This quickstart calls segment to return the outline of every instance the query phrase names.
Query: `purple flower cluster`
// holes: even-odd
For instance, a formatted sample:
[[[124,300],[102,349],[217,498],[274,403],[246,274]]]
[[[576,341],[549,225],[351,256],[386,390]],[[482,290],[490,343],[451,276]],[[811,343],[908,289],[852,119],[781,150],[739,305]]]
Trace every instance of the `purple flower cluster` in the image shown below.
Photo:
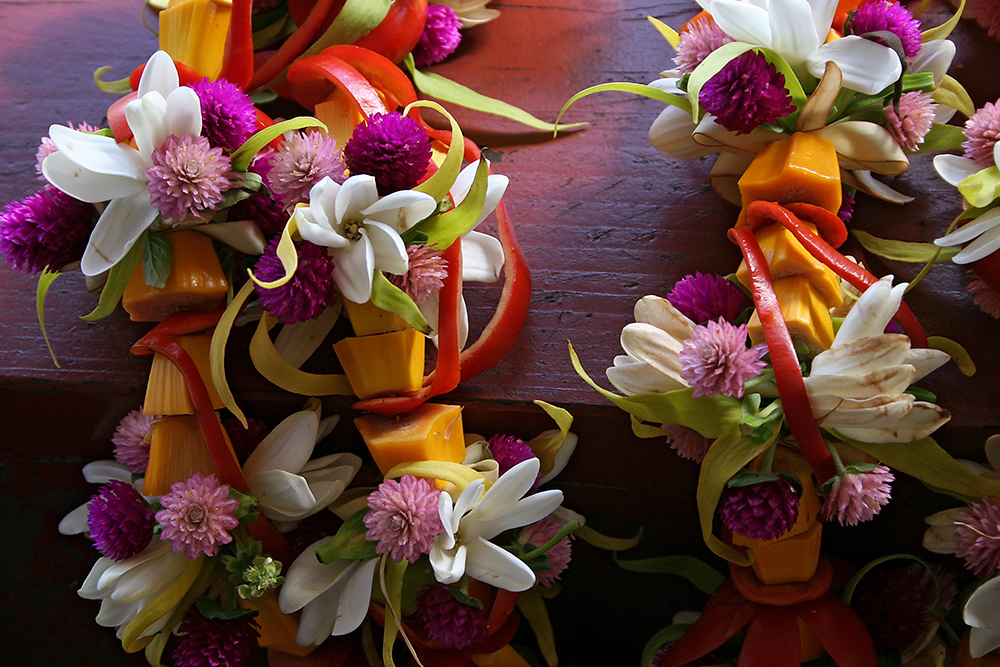
[[[501,476],[518,464],[535,457],[534,451],[523,440],[514,436],[497,434],[490,438],[487,445],[491,456],[498,464],[498,474]],[[541,476],[540,471],[529,491],[530,494],[537,490]]]
[[[154,517],[152,510],[132,485],[120,480],[111,480],[94,495],[88,505],[88,528],[95,547],[111,560],[121,561],[136,555],[148,546],[153,533]]]
[[[0,214],[0,252],[12,268],[27,273],[39,273],[47,268],[51,271],[59,271],[66,265],[79,260],[83,254],[94,222],[98,216],[94,205],[75,199],[53,187],[49,186],[21,201],[8,204]]]
[[[699,324],[712,320],[723,319],[728,322],[734,322],[748,305],[748,299],[741,290],[723,276],[715,274],[705,274],[697,272],[678,281],[667,297],[669,302],[679,311],[693,322]]]
[[[463,603],[456,599],[448,587],[440,585],[432,585],[425,588],[417,598],[416,617],[423,626],[426,636],[430,639],[459,650],[469,649],[487,636],[486,617],[484,610]]]
[[[202,135],[206,137],[212,146],[234,151],[255,133],[257,128],[257,112],[252,102],[239,86],[223,79],[215,81],[206,78],[190,85],[199,97],[202,113]]]
[[[176,667],[241,667],[248,664],[258,643],[258,624],[249,616],[245,615],[230,619],[206,618],[194,609],[187,614],[177,630],[178,639],[172,655]]]
[[[417,185],[425,173],[431,158],[431,141],[418,121],[394,111],[388,113],[372,115],[356,127],[352,136],[344,148],[344,158],[351,175],[366,174],[374,177],[379,195],[384,196],[396,191],[410,189]]]
[[[773,480],[745,486],[726,487],[720,502],[719,512],[725,526],[731,531],[752,539],[773,540],[787,533],[798,518],[799,497],[791,483],[783,478]]]
[[[699,97],[701,103],[716,119],[719,124],[738,135],[751,133],[759,125],[773,123],[796,110],[791,97],[785,87],[784,75],[759,52],[749,51],[730,61],[702,87]]]
[[[266,288],[254,285],[262,306],[281,323],[287,324],[314,319],[336,301],[336,287],[333,277],[333,260],[325,248],[307,241],[296,244],[298,267],[290,280],[280,287]],[[284,269],[276,254],[280,237],[275,237],[254,266],[254,272],[258,279],[264,282],[270,282],[278,279],[284,275]]]
[[[427,8],[426,24],[420,38],[412,52],[414,63],[417,67],[424,67],[440,62],[455,51],[461,41],[461,23],[455,11],[451,8],[443,5],[429,4]]]
[[[857,8],[845,30],[848,34],[863,35],[867,33],[879,31],[888,31],[893,33],[900,39],[906,58],[912,58],[919,52],[922,38],[920,23],[907,9],[894,0],[866,0]]]

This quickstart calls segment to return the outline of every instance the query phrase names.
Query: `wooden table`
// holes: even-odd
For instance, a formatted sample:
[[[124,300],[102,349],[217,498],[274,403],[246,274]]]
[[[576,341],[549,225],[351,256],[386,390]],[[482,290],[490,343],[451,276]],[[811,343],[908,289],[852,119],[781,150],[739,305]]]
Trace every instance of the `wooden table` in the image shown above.
[[[533,303],[527,324],[509,356],[492,370],[460,386],[447,400],[464,404],[467,428],[487,435],[513,430],[527,437],[549,427],[548,419],[530,401],[541,398],[573,412],[581,444],[561,479],[567,505],[585,514],[597,528],[623,536],[645,529],[635,557],[705,552],[698,535],[694,503],[697,468],[673,454],[662,441],[634,438],[627,417],[586,386],[568,363],[567,341],[572,341],[586,369],[601,382],[637,298],[666,293],[677,279],[695,270],[728,273],[738,265],[738,252],[723,236],[737,214],[706,185],[711,158],[681,163],[664,159],[645,138],[660,104],[621,94],[603,94],[577,103],[565,120],[591,122],[587,130],[552,138],[476,112],[453,109],[467,133],[489,148],[496,169],[512,178],[506,199],[533,272]],[[84,482],[79,468],[89,460],[109,457],[114,425],[141,401],[150,361],[126,353],[149,326],[130,322],[121,311],[91,326],[78,319],[97,303],[78,274],[59,277],[48,298],[45,322],[61,367],[53,367],[35,317],[35,279],[2,267],[0,273],[0,412],[4,419],[2,475],[4,585],[0,587],[0,654],[19,665],[140,665],[142,657],[123,655],[112,631],[93,624],[98,605],[75,594],[96,555],[85,539],[59,536],[58,520],[96,490]],[[671,65],[672,51],[645,18],[651,14],[676,27],[697,11],[692,0],[645,2],[637,0],[494,0],[503,15],[492,23],[469,31],[455,56],[432,70],[550,120],[575,91],[606,81],[648,82]],[[88,2],[15,2],[0,5],[3,142],[0,146],[0,201],[19,199],[42,187],[34,174],[34,150],[50,123],[99,122],[112,98],[93,89],[91,74],[101,65],[114,65],[110,79],[124,76],[156,49],[156,38],[142,27],[140,3],[134,0],[92,0]],[[610,642],[621,652],[621,664],[635,664],[642,644],[680,608],[698,608],[703,600],[681,579],[618,570],[610,555],[578,542],[562,593],[551,604],[564,665],[591,665],[594,651]],[[963,270],[941,265],[908,298],[929,332],[958,340],[971,351],[980,371],[971,379],[944,368],[925,383],[954,415],[938,439],[956,455],[982,458],[982,441],[1000,428],[1000,324],[979,311],[966,294]],[[922,158],[891,184],[918,200],[901,208],[862,198],[857,207],[856,225],[880,236],[928,241],[941,233],[960,208],[957,194]],[[911,480],[901,480],[889,508],[873,522],[847,532],[829,527],[827,549],[854,558],[882,553],[873,543],[891,536],[899,550],[918,551],[923,515],[942,503]],[[954,36],[960,54],[951,72],[969,88],[977,105],[997,99],[998,46],[976,24],[963,20]],[[239,397],[247,411],[274,422],[301,406],[302,399],[275,391],[251,369],[234,342],[231,363]],[[484,324],[500,288],[476,286],[468,290],[473,326]],[[918,269],[865,258],[874,271],[911,279]],[[348,419],[330,448],[359,448]],[[349,400],[329,399],[326,409],[352,417]],[[934,5],[928,23],[942,22],[942,8]]]

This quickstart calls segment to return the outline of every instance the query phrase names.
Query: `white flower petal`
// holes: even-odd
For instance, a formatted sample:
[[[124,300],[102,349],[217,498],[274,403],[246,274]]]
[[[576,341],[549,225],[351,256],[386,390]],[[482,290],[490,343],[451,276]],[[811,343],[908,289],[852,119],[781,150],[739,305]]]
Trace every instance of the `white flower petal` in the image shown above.
[[[606,375],[610,383],[625,395],[634,395],[650,393],[661,393],[685,388],[687,385],[673,376],[665,374],[645,362],[623,355],[617,355],[614,360],[614,365],[606,370]]]
[[[933,242],[939,246],[958,246],[973,240],[982,234],[1000,224],[1000,208],[994,208],[971,221],[966,223],[943,237],[937,239]]]
[[[694,323],[673,306],[667,299],[653,295],[647,295],[636,302],[633,310],[635,322],[650,324],[662,330],[679,341],[688,339],[693,335]]]
[[[473,229],[479,226],[495,209],[501,200],[509,184],[509,177],[497,174],[489,174],[487,177],[487,190],[481,212],[473,226]]]
[[[989,437],[986,442],[985,447],[986,456],[991,468],[995,471],[1000,471],[1000,434],[996,434]]]
[[[186,134],[193,138],[201,135],[202,127],[202,113],[200,99],[194,89],[186,86],[176,88],[166,97],[167,113],[167,134],[180,137]]]
[[[462,265],[462,281],[471,282],[491,283],[498,280],[505,260],[502,244],[493,236],[475,231],[471,231],[461,239]]]
[[[811,374],[816,375],[841,374],[856,374],[868,372],[889,365],[897,365],[903,363],[910,349],[910,340],[903,334],[879,334],[855,339],[847,343],[836,345],[822,352],[815,357],[811,369]]]
[[[681,342],[663,330],[655,326],[639,322],[627,324],[623,329],[620,339],[622,347],[628,355],[651,365],[659,371],[687,387],[687,384],[680,375],[682,367],[678,357],[683,348]]]
[[[282,612],[289,614],[301,609],[353,571],[358,561],[337,560],[329,564],[323,564],[317,559],[316,552],[318,548],[330,542],[334,536],[329,536],[321,539],[307,547],[293,562],[286,573],[285,580],[279,592],[279,606]]]
[[[988,256],[1000,249],[1000,225],[996,225],[981,233],[978,237],[962,250],[953,257],[952,261],[957,264],[966,264],[975,262]]]
[[[898,79],[902,70],[899,58],[894,51],[882,45],[855,35],[850,35],[824,44],[806,60],[810,74],[819,78],[823,76],[827,61],[833,61],[841,69],[843,76],[843,87],[866,94],[875,94],[892,84]]]
[[[312,455],[316,443],[319,424],[319,415],[318,410],[307,409],[296,412],[282,420],[260,443],[244,463],[243,469],[245,476],[249,477],[264,471],[279,469],[296,473],[300,471]]]
[[[460,580],[465,573],[467,562],[467,547],[463,544],[451,549],[438,548],[436,541],[429,554],[429,561],[432,567],[436,580],[443,584],[452,584]]]
[[[161,96],[165,97],[179,86],[179,76],[172,59],[165,51],[159,50],[150,56],[143,71],[137,89],[138,96],[141,97],[152,91],[158,92]]]
[[[695,142],[692,136],[697,126],[693,121],[690,113],[672,105],[668,105],[657,117],[653,122],[649,130],[648,137],[651,144],[666,157],[679,160],[694,159],[714,152],[714,148],[701,145]]]
[[[341,187],[337,195],[334,208],[334,216],[337,228],[342,227],[348,217],[364,218],[361,211],[378,201],[377,187],[374,177],[370,175],[356,175],[348,178]]]
[[[901,419],[892,425],[882,428],[844,428],[838,429],[841,434],[858,441],[874,443],[905,443],[914,442],[928,436],[947,422],[950,418],[950,413],[937,405],[919,401],[914,403],[910,411]]]
[[[296,208],[293,214],[301,237],[305,240],[318,245],[330,248],[343,248],[350,246],[350,241],[338,233],[327,223],[325,214],[320,207],[311,207],[301,206]]]
[[[112,480],[131,482],[131,472],[129,468],[113,460],[99,460],[86,464],[83,468],[84,479],[89,483],[94,484],[105,484]]]
[[[850,409],[845,410],[843,406],[831,412],[826,412],[813,408],[813,416],[819,420],[824,428],[860,427],[875,428],[882,428],[894,425],[902,419],[911,410],[914,400],[901,399],[897,401],[891,401],[879,406]],[[900,396],[911,396],[906,393]]]
[[[332,249],[335,264],[334,273],[334,279],[343,297],[353,302],[362,304],[370,301],[375,265],[374,251],[365,229],[360,229],[361,238],[347,247]]]
[[[465,571],[468,576],[496,587],[515,592],[525,591],[535,584],[535,575],[523,561],[504,549],[482,538],[472,541],[468,546],[468,558]]]
[[[103,595],[103,590],[99,585],[99,581],[103,578],[106,571],[116,563],[108,557],[99,557],[92,567],[81,587],[78,591],[78,594],[85,599],[100,599]]]
[[[95,174],[121,177],[145,183],[145,166],[137,150],[126,143],[117,143],[113,137],[73,130],[59,125],[50,125],[49,136],[61,154],[84,169]],[[85,201],[104,201],[114,196],[107,196],[97,199],[88,199]]]
[[[89,514],[89,502],[79,506],[64,516],[58,525],[58,530],[61,535],[71,535],[85,533],[89,530],[88,520]]]
[[[750,3],[736,0],[715,0],[711,5],[711,14],[720,28],[735,40],[765,47],[770,47],[772,37],[768,11]]]
[[[829,18],[821,35],[813,11],[829,11],[830,2],[826,0],[820,2],[815,10],[807,0],[770,0],[768,4],[768,14],[771,37],[770,47],[782,55],[793,69],[798,69],[803,62],[818,49],[825,40],[834,14],[829,12]],[[832,9],[836,8],[835,2]]]
[[[951,359],[950,355],[943,351],[930,348],[918,348],[909,350],[903,363],[908,364],[914,367],[917,373],[914,381],[918,381],[930,373],[946,363]]]
[[[955,155],[945,154],[934,155],[933,164],[935,169],[940,177],[953,186],[957,186],[959,182],[981,170],[981,167],[974,161],[968,158]]]
[[[462,528],[464,529],[467,523],[473,520],[482,520],[512,510],[516,504],[529,490],[534,483],[540,470],[540,460],[533,457],[523,461],[512,467],[493,484],[463,519]]]
[[[347,580],[341,593],[337,608],[336,621],[331,632],[334,636],[344,635],[358,629],[368,612],[375,569],[378,563],[378,559],[370,559],[360,564]]]
[[[389,225],[369,220],[364,224],[372,247],[375,267],[389,273],[397,275],[405,274],[408,269],[408,256],[406,247],[398,233]]]
[[[910,61],[910,68],[913,73],[932,72],[934,79],[934,88],[940,87],[945,76],[951,65],[956,53],[956,45],[948,39],[941,39],[922,43],[920,50]]]
[[[299,475],[282,470],[267,470],[247,476],[247,482],[253,495],[258,498],[263,512],[268,518],[285,520],[303,518],[319,508],[316,499],[307,481]]]
[[[295,641],[299,646],[318,646],[330,637],[337,617],[337,609],[341,592],[339,584],[328,589],[314,599],[302,609],[299,619],[299,625]]]
[[[109,269],[116,264],[124,257],[141,235],[159,215],[159,211],[150,204],[148,192],[144,189],[133,195],[114,199],[107,205],[90,236],[88,245],[81,260],[81,271],[87,276],[95,276]]]
[[[538,481],[541,486],[557,476],[566,466],[575,450],[578,443],[578,435],[569,431],[563,444],[555,455],[552,469]],[[536,439],[546,439],[555,435],[557,432],[555,429],[541,433]]]
[[[987,581],[977,588],[970,596],[963,611],[963,617],[965,622],[972,627],[979,628],[1000,628],[1000,620],[997,616],[997,610],[1000,603],[1000,578],[996,577]]]
[[[991,651],[1000,646],[1000,628],[981,628],[973,627],[970,631],[970,654],[972,658],[981,658]]]
[[[848,398],[867,398],[882,394],[901,394],[912,382],[916,374],[914,367],[907,365],[896,365],[881,368],[858,375],[811,375],[803,379],[807,390],[811,394],[828,394]]]
[[[849,312],[834,339],[833,346],[847,343],[860,338],[881,334],[898,309],[907,283],[902,283],[896,287],[892,286],[892,275],[887,275],[868,287]]]
[[[368,206],[360,211],[366,220],[374,220],[390,226],[398,233],[402,233],[419,222],[433,214],[437,207],[437,202],[428,194],[410,190],[402,190],[391,193]]]
[[[155,91],[128,103],[125,108],[125,115],[129,126],[132,130],[136,145],[145,165],[152,166],[151,153],[161,145],[169,135],[168,128],[169,120],[166,99]]]
[[[483,539],[491,539],[506,530],[531,524],[551,514],[563,502],[563,493],[559,490],[541,491],[521,499],[501,512],[495,512],[487,518],[478,519],[475,531]]]

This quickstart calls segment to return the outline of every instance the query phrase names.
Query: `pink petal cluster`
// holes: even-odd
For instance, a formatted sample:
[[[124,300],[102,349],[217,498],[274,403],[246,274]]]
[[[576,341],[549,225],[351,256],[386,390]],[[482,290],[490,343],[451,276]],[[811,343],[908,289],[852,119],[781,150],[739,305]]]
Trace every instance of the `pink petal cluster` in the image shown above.
[[[711,17],[703,17],[694,21],[681,33],[674,62],[678,71],[682,73],[692,73],[708,55],[723,45],[733,41],[731,37],[725,34]]]
[[[670,432],[668,439],[671,448],[675,450],[682,458],[701,463],[713,442],[693,429],[684,426],[668,424],[663,424],[662,428]]]
[[[834,478],[833,484],[824,497],[821,512],[822,519],[828,521],[836,518],[843,525],[852,526],[871,519],[889,502],[891,495],[890,483],[895,479],[889,468],[883,465],[879,465],[869,472],[844,472]]]
[[[366,539],[377,542],[376,551],[379,555],[387,553],[398,563],[405,559],[412,563],[431,550],[434,538],[444,530],[439,514],[438,504],[441,493],[430,480],[412,475],[404,475],[400,480],[388,479],[382,482],[377,489],[368,496],[369,511],[363,519],[367,528]]]
[[[981,310],[995,319],[1000,319],[1000,293],[995,290],[982,280],[974,277],[966,287],[967,291],[972,297],[973,301]]]
[[[388,277],[390,282],[404,291],[417,304],[425,303],[432,295],[440,291],[448,274],[447,262],[442,259],[442,251],[423,245],[409,245],[407,251],[409,260],[407,272],[401,275],[389,274]]]
[[[737,326],[720,319],[696,326],[691,337],[683,342],[684,348],[678,356],[682,366],[681,377],[694,388],[693,396],[714,396],[720,394],[735,397],[742,397],[744,393],[744,383],[758,375],[766,364],[762,359],[767,350],[762,346],[746,348],[747,328],[745,324]]]
[[[982,498],[960,513],[960,520],[956,522],[956,555],[966,560],[967,567],[978,577],[988,577],[1000,571],[1000,499],[993,497]]]
[[[536,571],[536,583],[545,587],[550,587],[556,582],[567,567],[571,559],[571,540],[567,535],[546,552],[550,569]],[[557,535],[562,528],[562,524],[551,515],[522,528],[518,537],[518,542],[539,547],[547,543]]]
[[[159,209],[164,220],[179,223],[204,211],[212,210],[225,201],[224,193],[232,187],[236,174],[232,171],[230,160],[221,147],[212,147],[206,137],[185,134],[181,136],[171,135],[151,154],[152,165],[145,173],[148,183],[151,204]]]
[[[981,167],[986,168],[994,166],[993,148],[1000,136],[1000,100],[996,103],[988,102],[974,113],[966,122],[963,130],[966,140],[963,144],[964,152],[964,157],[971,159]]]
[[[132,473],[139,474],[144,474],[148,465],[150,444],[149,437],[154,421],[159,417],[145,414],[138,409],[129,412],[119,423],[112,437],[112,442],[114,446],[113,456],[117,462],[129,468]]]
[[[193,475],[186,481],[173,483],[170,493],[160,496],[160,504],[165,508],[155,514],[156,521],[164,527],[160,539],[170,541],[174,552],[183,551],[188,558],[196,558],[202,554],[214,557],[218,552],[219,547],[234,540],[229,532],[240,524],[233,514],[239,505],[239,501],[229,498],[230,486],[219,483],[214,474],[206,476],[199,472]]]
[[[286,209],[290,209],[298,203],[308,202],[310,189],[325,177],[329,177],[340,184],[346,180],[345,167],[342,153],[333,137],[318,130],[310,130],[304,133],[295,132],[288,134],[279,148],[272,154],[267,162],[270,167],[263,179],[275,197]]]
[[[933,124],[936,106],[930,94],[920,91],[912,91],[902,94],[899,103],[899,115],[891,102],[883,109],[888,125],[889,130],[901,147],[913,151],[923,142],[926,135],[930,130]]]

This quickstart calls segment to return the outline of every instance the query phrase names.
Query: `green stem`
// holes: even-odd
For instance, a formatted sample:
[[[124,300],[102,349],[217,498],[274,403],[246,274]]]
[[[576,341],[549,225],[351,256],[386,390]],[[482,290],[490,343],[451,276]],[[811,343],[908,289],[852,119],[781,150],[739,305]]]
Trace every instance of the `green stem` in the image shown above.
[[[576,530],[580,525],[578,521],[574,520],[566,524],[556,535],[545,544],[526,554],[521,557],[523,561],[529,561],[542,555],[552,548],[568,535]]]

